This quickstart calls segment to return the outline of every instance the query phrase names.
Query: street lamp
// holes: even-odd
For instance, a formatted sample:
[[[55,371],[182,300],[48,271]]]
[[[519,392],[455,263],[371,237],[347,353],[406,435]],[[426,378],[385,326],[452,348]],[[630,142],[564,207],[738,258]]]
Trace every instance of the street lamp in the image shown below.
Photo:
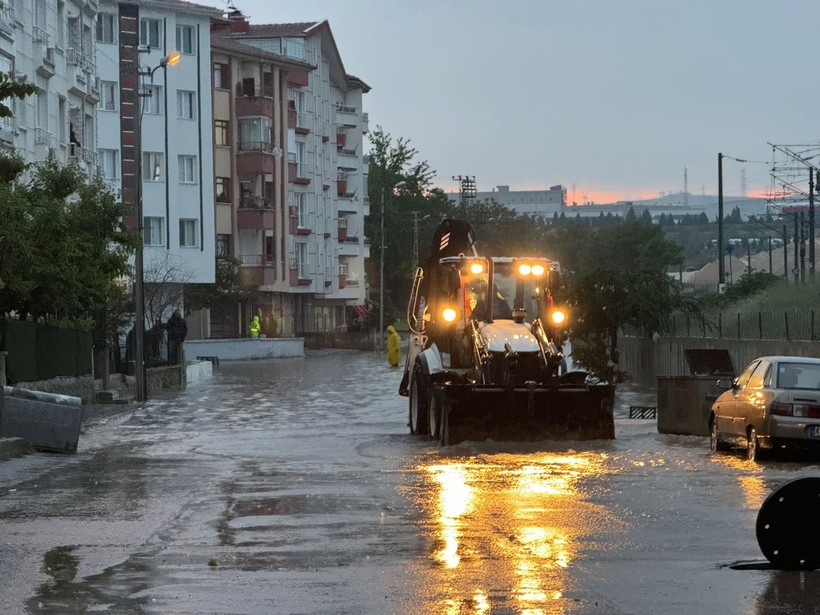
[[[385,251],[384,220],[386,211],[385,188],[382,186],[380,221],[380,268],[379,291],[379,346],[383,346],[384,322],[384,261]],[[391,196],[397,188],[406,185],[406,181],[399,181],[391,187]]]
[[[137,247],[135,258],[135,343],[134,347],[136,358],[135,381],[135,396],[137,401],[143,401],[147,399],[145,366],[144,353],[145,319],[144,292],[144,239],[142,189],[142,150],[141,135],[142,107],[140,99],[150,95],[142,92],[142,85],[144,77],[148,76],[153,83],[153,76],[157,69],[176,65],[179,61],[181,56],[180,52],[172,52],[161,59],[159,64],[155,67],[138,68],[139,86],[135,91],[135,153],[136,175],[136,212],[138,236]]]

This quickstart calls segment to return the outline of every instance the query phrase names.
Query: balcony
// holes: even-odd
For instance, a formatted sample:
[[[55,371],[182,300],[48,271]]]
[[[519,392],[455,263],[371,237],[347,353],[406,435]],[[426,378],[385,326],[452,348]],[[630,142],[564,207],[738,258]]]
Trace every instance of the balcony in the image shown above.
[[[239,258],[241,265],[240,273],[247,284],[254,286],[272,285],[276,279],[276,269],[275,264],[271,255],[240,255]]]
[[[273,99],[259,96],[249,97],[237,95],[236,100],[236,114],[238,118],[247,117],[255,117],[259,116],[272,117],[274,109],[274,103]]]
[[[343,242],[341,239],[338,243],[338,254],[340,257],[345,256],[351,256],[355,257],[360,255],[361,251],[361,243],[358,236],[347,236]]]
[[[274,228],[275,218],[275,214],[268,199],[256,196],[246,196],[241,199],[237,213],[237,228],[241,230],[269,230]]]
[[[238,145],[237,170],[241,176],[250,176],[258,174],[268,173],[272,174],[275,172],[276,160],[282,156],[282,150],[274,145],[271,141],[241,141]]]

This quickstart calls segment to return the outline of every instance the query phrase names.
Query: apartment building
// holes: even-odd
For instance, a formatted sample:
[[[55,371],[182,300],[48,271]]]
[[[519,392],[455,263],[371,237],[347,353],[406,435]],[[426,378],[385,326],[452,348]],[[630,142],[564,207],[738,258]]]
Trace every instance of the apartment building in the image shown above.
[[[346,73],[328,22],[251,25],[238,10],[229,15],[230,27],[219,32],[220,36],[302,64],[280,72],[281,78],[250,75],[244,76],[248,93],[259,86],[266,87],[265,79],[283,88],[287,101],[286,128],[280,145],[274,126],[273,157],[281,150],[283,166],[272,165],[283,173],[282,206],[270,213],[275,225],[262,246],[238,215],[234,249],[244,268],[253,269],[261,291],[270,292],[271,305],[257,306],[264,322],[266,316],[272,316],[279,332],[286,334],[332,331],[345,325],[353,308],[365,305],[364,263],[370,252],[364,233],[364,217],[369,214],[366,161],[363,154],[364,136],[367,132],[367,114],[362,112],[362,97],[370,88],[361,80]],[[236,159],[241,193],[256,198],[269,198],[262,183],[239,170],[241,159],[268,155],[247,152],[241,144]],[[243,116],[250,132],[252,116]],[[271,188],[275,193],[279,188],[274,177]]]
[[[97,0],[5,0],[0,8],[0,70],[37,85],[40,92],[23,100],[10,99],[5,103],[13,109],[14,117],[0,118],[0,145],[14,149],[28,162],[43,161],[52,153],[65,165],[72,157],[89,173],[96,173],[96,140],[97,136],[96,109],[100,96],[96,64],[94,32]]]
[[[234,337],[247,335],[246,327],[253,315],[260,315],[263,334],[293,334],[288,241],[291,233],[296,231],[288,204],[288,159],[286,155],[290,111],[287,97],[289,80],[302,81],[307,73],[317,67],[309,63],[238,42],[229,37],[232,31],[245,29],[247,23],[244,18],[233,13],[227,21],[214,21],[212,25],[212,54],[214,147],[214,178],[216,205],[216,247],[218,255],[231,257],[239,262],[244,283],[257,291],[254,303],[234,306],[221,313],[211,309],[209,325],[210,335],[217,337]]]
[[[96,17],[95,38],[100,97],[97,109],[97,156],[103,177],[121,194],[122,202],[136,213],[141,193],[147,315],[167,318],[169,309],[182,306],[182,285],[215,282],[214,196],[210,40],[210,19],[222,16],[220,10],[180,0],[100,0]],[[164,58],[173,51],[181,54],[176,65],[166,65]],[[163,296],[156,298],[158,286]]]

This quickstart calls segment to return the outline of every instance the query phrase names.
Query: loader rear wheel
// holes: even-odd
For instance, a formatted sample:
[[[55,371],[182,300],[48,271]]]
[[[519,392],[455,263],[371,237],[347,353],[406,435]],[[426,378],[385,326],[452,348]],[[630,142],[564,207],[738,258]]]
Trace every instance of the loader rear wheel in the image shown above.
[[[429,434],[433,440],[439,440],[441,432],[441,408],[436,396],[434,388],[430,386],[429,391],[427,409]]]
[[[421,365],[417,363],[414,367],[410,382],[409,399],[409,425],[411,434],[426,434],[428,429],[427,418],[427,400],[428,396],[425,378]]]

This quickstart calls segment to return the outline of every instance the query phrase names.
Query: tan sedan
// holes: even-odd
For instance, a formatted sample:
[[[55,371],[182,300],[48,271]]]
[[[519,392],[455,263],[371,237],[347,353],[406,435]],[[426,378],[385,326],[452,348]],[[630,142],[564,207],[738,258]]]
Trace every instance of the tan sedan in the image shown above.
[[[729,387],[713,403],[709,419],[710,447],[713,452],[727,450],[733,446],[746,448],[748,460],[759,460],[762,451],[769,451],[787,447],[814,448],[820,450],[820,358],[785,356],[767,356],[754,359],[734,381],[719,381],[719,385]]]

